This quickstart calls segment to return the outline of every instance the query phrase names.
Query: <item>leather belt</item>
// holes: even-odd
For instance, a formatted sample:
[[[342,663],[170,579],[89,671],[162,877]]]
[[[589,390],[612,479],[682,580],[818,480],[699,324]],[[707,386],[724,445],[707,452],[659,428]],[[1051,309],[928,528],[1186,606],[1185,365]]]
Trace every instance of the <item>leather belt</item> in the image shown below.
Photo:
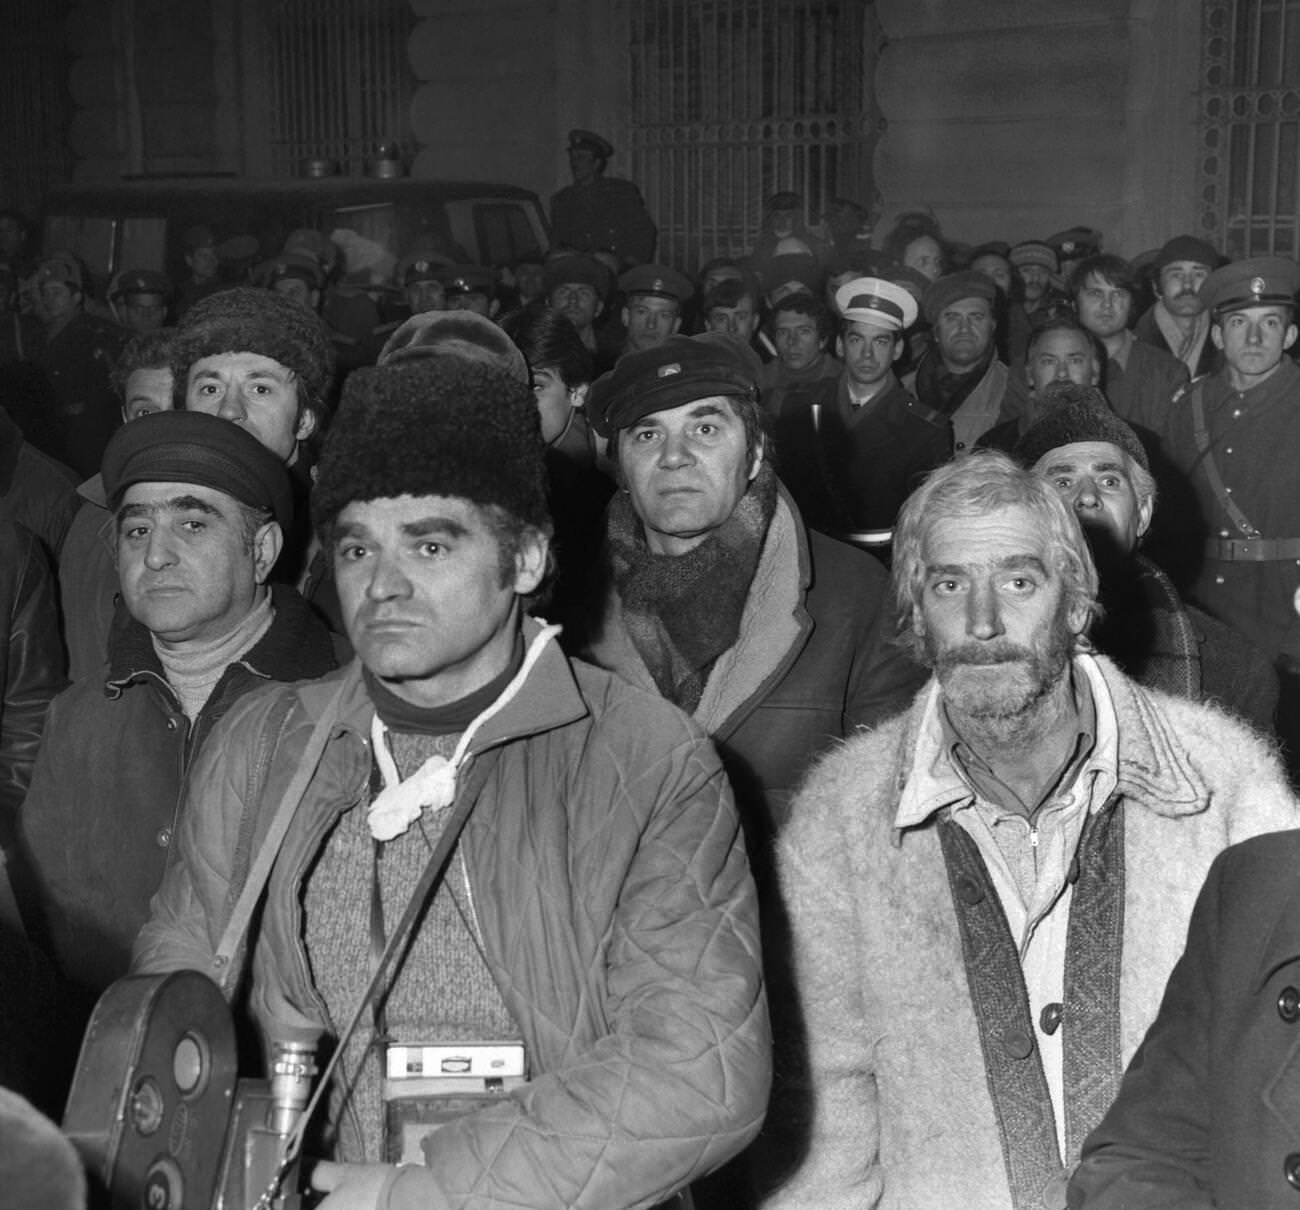
[[[1226,562],[1264,562],[1300,560],[1300,538],[1269,539],[1263,538],[1243,538],[1239,539],[1212,539],[1206,543],[1205,554],[1208,559]]]

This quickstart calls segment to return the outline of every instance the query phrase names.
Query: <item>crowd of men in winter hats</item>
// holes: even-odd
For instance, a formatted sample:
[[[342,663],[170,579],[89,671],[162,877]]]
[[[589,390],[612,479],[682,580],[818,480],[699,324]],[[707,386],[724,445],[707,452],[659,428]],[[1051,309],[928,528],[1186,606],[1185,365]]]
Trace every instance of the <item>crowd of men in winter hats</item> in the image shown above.
[[[502,1202],[535,1207],[1044,1207],[1286,1204],[1300,1182],[1291,1033],[1300,1019],[1300,922],[1291,924],[1300,729],[1300,371],[1292,359],[1300,265],[1279,255],[1230,259],[1190,234],[1127,261],[1087,227],[1014,243],[953,244],[930,215],[906,214],[885,234],[847,200],[813,223],[797,193],[772,196],[750,255],[684,267],[655,262],[656,229],[634,184],[605,174],[615,148],[593,131],[571,132],[572,184],[553,199],[554,249],[511,266],[476,267],[447,249],[417,244],[398,262],[389,312],[333,290],[342,252],[322,232],[298,231],[247,280],[226,280],[212,231],[189,232],[181,288],[145,270],[117,274],[97,315],[76,257],[19,255],[0,221],[5,367],[42,361],[61,394],[5,398],[0,420],[0,603],[9,622],[0,663],[0,955],[17,977],[0,997],[0,1170],[84,1198],[76,1163],[19,1093],[57,1120],[95,999],[121,977],[195,969],[214,978],[248,1034],[338,1051],[308,1180],[329,1210]],[[388,1050],[477,1040],[518,1057],[518,1078],[455,1112],[394,1077]],[[377,993],[368,976],[390,943],[400,955]],[[24,280],[41,302],[33,317],[17,301]]]

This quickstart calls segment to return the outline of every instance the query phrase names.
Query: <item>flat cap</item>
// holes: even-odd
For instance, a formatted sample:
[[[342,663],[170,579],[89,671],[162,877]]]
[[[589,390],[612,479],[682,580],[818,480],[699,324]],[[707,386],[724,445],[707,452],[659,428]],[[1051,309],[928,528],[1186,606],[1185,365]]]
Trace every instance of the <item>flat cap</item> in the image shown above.
[[[1060,258],[1076,259],[1096,254],[1102,250],[1103,236],[1099,231],[1083,226],[1076,226],[1048,237],[1045,242],[1057,252]]]
[[[1018,268],[1033,265],[1047,269],[1052,274],[1059,272],[1059,262],[1056,250],[1043,241],[1024,241],[1012,247],[1009,253],[1009,261]]]
[[[162,272],[146,269],[131,269],[122,271],[115,276],[109,290],[109,299],[115,299],[136,294],[158,294],[169,298],[173,290],[169,279]]]
[[[793,293],[797,289],[820,295],[825,277],[825,270],[818,258],[810,252],[775,254],[762,263],[759,270],[766,292],[773,296],[774,301],[779,301],[778,295]],[[792,285],[795,289],[783,289]]]
[[[586,405],[587,414],[597,432],[607,438],[648,415],[669,410],[700,399],[718,396],[757,399],[758,388],[753,365],[733,342],[674,335],[653,348],[624,355],[612,371],[602,376],[591,386]]]
[[[1052,451],[1071,444],[1083,442],[1105,442],[1119,447],[1144,469],[1149,469],[1147,454],[1135,431],[1111,409],[1104,396],[1096,387],[1079,387],[1074,384],[1053,384],[1048,393],[1048,403],[1053,391],[1067,397],[1060,406],[1052,407],[1024,433],[1015,446],[1013,455],[1030,470]],[[1069,393],[1062,390],[1067,385],[1074,388]]]
[[[872,324],[890,331],[900,332],[914,324],[918,313],[917,303],[911,292],[903,286],[875,277],[858,277],[847,282],[835,292],[835,304],[844,320],[850,323],[859,322]]]
[[[1300,288],[1300,265],[1289,257],[1265,256],[1237,261],[1223,266],[1210,274],[1200,288],[1199,296],[1205,307],[1215,317],[1237,310],[1259,306],[1295,306],[1297,292]]]
[[[581,129],[571,129],[568,135],[568,150],[586,149],[602,159],[608,159],[614,155],[614,148],[606,139],[592,131]]]
[[[683,304],[690,300],[694,293],[694,286],[686,276],[671,267],[659,264],[642,264],[625,271],[618,279],[619,288],[627,295],[648,294],[674,299]]]
[[[291,526],[294,498],[285,464],[241,425],[202,412],[166,411],[143,415],[118,429],[105,447],[101,473],[108,507],[116,509],[127,488],[139,482],[194,483],[220,491],[251,507],[269,510],[283,529]]]
[[[58,282],[80,290],[83,284],[83,273],[79,262],[71,253],[55,253],[41,262],[36,272],[35,279],[38,286],[50,282]]]
[[[997,287],[993,280],[984,273],[974,270],[964,270],[943,276],[932,283],[925,292],[922,303],[923,313],[928,323],[934,324],[942,311],[953,303],[967,299],[983,299],[992,305],[997,299]]]
[[[214,233],[210,227],[202,224],[187,227],[183,237],[183,246],[188,253],[204,247],[215,247],[217,242]]]
[[[802,208],[803,202],[802,198],[798,193],[791,191],[781,191],[774,194],[768,199],[766,207],[768,211],[779,211],[798,210]]]
[[[531,385],[531,375],[523,354],[498,325],[485,317],[471,311],[455,310],[417,314],[404,321],[388,339],[378,357],[377,364],[381,366],[441,356],[453,356],[494,366],[526,385]]]
[[[1158,273],[1167,266],[1173,263],[1183,261],[1202,264],[1211,270],[1215,269],[1223,259],[1214,247],[1207,242],[1191,235],[1179,235],[1166,242],[1156,254],[1151,263],[1154,271]]]
[[[301,280],[313,289],[320,290],[324,284],[326,274],[320,262],[314,255],[298,252],[283,252],[258,267],[255,278],[271,288],[280,280],[291,279]]]
[[[608,267],[592,256],[581,253],[559,257],[546,263],[543,270],[543,289],[548,296],[561,285],[578,284],[590,286],[602,300],[607,297],[613,282],[613,275]]]
[[[441,283],[448,294],[480,293],[491,295],[495,288],[495,276],[492,270],[479,265],[440,265],[434,277]]]

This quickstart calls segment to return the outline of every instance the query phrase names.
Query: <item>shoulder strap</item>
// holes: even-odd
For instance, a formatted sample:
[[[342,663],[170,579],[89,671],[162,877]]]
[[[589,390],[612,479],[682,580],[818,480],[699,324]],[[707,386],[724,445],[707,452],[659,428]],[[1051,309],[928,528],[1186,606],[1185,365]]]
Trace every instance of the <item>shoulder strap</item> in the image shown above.
[[[320,761],[331,734],[341,715],[341,701],[353,682],[350,675],[345,675],[313,729],[293,777],[278,806],[225,927],[212,962],[214,979],[227,991],[229,981],[236,977],[233,959],[242,944],[290,824]]]
[[[1202,385],[1199,379],[1190,387],[1190,398],[1195,444],[1202,461],[1209,486],[1233,524],[1248,538],[1259,537],[1259,532],[1248,519],[1229,494],[1224,484],[1212,451],[1205,414]]]

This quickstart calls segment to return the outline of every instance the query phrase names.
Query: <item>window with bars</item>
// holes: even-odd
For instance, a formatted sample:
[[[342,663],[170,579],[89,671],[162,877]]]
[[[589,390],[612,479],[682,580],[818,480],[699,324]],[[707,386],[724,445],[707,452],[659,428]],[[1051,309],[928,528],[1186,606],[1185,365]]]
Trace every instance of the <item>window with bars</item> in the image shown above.
[[[717,255],[738,256],[752,248],[767,197],[789,189],[803,196],[807,219],[814,224],[837,196],[871,205],[871,160],[878,127],[871,84],[877,38],[873,6],[863,0],[630,0],[630,166],[660,230],[658,259],[689,269]]]
[[[326,159],[337,162],[343,172],[359,172],[383,143],[408,143],[408,111],[414,84],[407,62],[407,41],[416,20],[409,0],[276,0],[265,12],[270,75],[274,83],[271,106],[271,170],[277,174],[296,174],[305,160]]]
[[[1300,178],[1296,172],[1300,155],[1300,0],[1206,0],[1204,11],[1204,48],[1201,150],[1201,225],[1231,258],[1272,253],[1296,257],[1300,252]]]

